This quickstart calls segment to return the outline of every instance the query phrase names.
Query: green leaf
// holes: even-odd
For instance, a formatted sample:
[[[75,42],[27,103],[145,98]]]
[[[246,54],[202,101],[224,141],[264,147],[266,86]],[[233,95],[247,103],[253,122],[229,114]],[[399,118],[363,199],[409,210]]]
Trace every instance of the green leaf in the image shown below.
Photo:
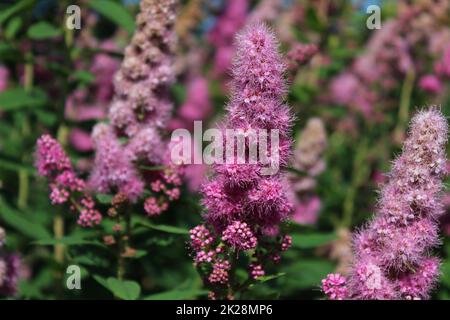
[[[41,225],[35,223],[24,216],[24,214],[11,208],[7,205],[2,197],[0,197],[0,216],[5,222],[19,231],[23,234],[31,238],[38,240],[51,238],[50,233]]]
[[[17,33],[22,25],[22,19],[19,17],[14,17],[8,24],[5,30],[5,35],[7,39],[11,39],[14,38]]]
[[[28,29],[27,34],[29,38],[37,40],[40,40],[54,37],[59,35],[62,34],[62,31],[51,24],[47,22],[43,21],[34,24]]]
[[[21,11],[32,5],[34,2],[34,0],[22,0],[4,10],[0,13],[0,24],[2,24],[8,19],[16,14]]]
[[[302,288],[313,287],[317,287],[320,285],[320,281],[328,274],[334,271],[335,265],[327,260],[313,259],[304,259],[297,262],[287,266],[282,269],[288,275],[281,279],[280,286],[284,286],[293,288],[297,289]]]
[[[335,233],[311,233],[309,234],[296,234],[292,235],[292,239],[293,247],[302,248],[302,249],[318,247],[319,246],[324,245],[336,239],[337,238]]]
[[[112,1],[106,0],[93,0],[88,2],[88,5],[102,15],[113,22],[122,27],[131,34],[134,32],[135,28],[134,20],[133,18],[124,6],[118,3]]]
[[[98,201],[102,204],[111,204],[111,202],[113,198],[113,196],[109,194],[97,194],[96,197]]]
[[[50,245],[63,244],[67,246],[84,245],[94,245],[102,247],[106,247],[104,244],[98,241],[93,240],[89,240],[74,236],[67,236],[59,239],[43,239],[32,242],[33,244],[38,245]]]
[[[6,90],[0,93],[0,110],[7,111],[17,110],[23,108],[27,108],[38,107],[44,105],[47,101],[46,95],[43,91],[36,89],[30,92],[25,91],[23,88],[11,88],[13,89]]]
[[[58,120],[58,115],[53,112],[52,112],[45,110],[38,109],[34,111],[38,119],[38,121],[48,127],[51,127],[56,124]]]
[[[117,297],[124,300],[135,300],[139,297],[141,289],[138,283],[134,281],[124,280],[119,280],[119,279],[111,277],[107,279],[107,285],[110,291]]]
[[[22,170],[25,171],[30,174],[34,174],[35,173],[35,169],[32,167],[28,165],[25,165],[15,161],[0,158],[0,168],[2,168],[8,170],[18,171]]]
[[[92,83],[95,79],[95,77],[91,72],[84,70],[77,70],[79,71],[75,71],[72,75],[73,78],[78,81],[83,83],[88,84]]]
[[[441,282],[447,286],[450,287],[450,261],[446,261],[446,262],[442,264],[441,269],[442,270],[441,277]]]
[[[147,251],[143,250],[136,250],[135,255],[130,257],[130,258],[139,259],[147,255],[148,253]]]
[[[145,300],[179,300],[190,299],[195,298],[199,296],[205,295],[209,292],[206,290],[171,290],[169,291],[163,292],[155,294],[150,295],[143,298]]]
[[[277,273],[279,274],[263,276],[258,278],[257,277],[257,281],[262,283],[278,278],[282,277],[286,275],[286,273]]]
[[[94,280],[95,280],[104,287],[109,290],[110,290],[106,279],[98,275],[93,275]]]
[[[152,229],[168,233],[177,234],[181,234],[185,235],[189,234],[189,230],[183,228],[160,224],[154,224],[148,221],[145,221],[141,219],[138,219],[133,223],[137,223],[139,225]]]

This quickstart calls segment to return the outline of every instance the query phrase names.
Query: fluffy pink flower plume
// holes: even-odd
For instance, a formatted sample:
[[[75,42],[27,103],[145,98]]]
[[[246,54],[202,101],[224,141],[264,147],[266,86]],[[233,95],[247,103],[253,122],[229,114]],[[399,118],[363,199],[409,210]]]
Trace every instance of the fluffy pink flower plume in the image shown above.
[[[17,288],[17,284],[19,277],[21,263],[18,255],[6,252],[3,247],[5,242],[6,234],[4,229],[0,226],[0,296],[13,296],[16,292]]]
[[[200,268],[205,263],[211,264],[212,272],[204,276],[210,284],[221,284],[213,289],[215,297],[228,297],[224,290],[231,285],[228,280],[228,270],[236,266],[229,262],[234,252],[245,251],[263,246],[268,253],[263,255],[257,249],[251,259],[249,266],[249,276],[252,280],[264,275],[264,265],[270,261],[279,262],[278,252],[287,249],[291,243],[290,238],[279,235],[279,224],[289,216],[292,208],[286,196],[281,173],[266,175],[261,174],[261,169],[266,166],[259,161],[255,164],[237,164],[237,154],[233,154],[234,163],[220,164],[215,165],[215,175],[202,187],[206,224],[198,226],[191,231],[192,248],[195,253],[195,262]],[[242,129],[246,131],[250,129],[279,129],[279,159],[281,168],[286,165],[290,155],[291,139],[289,134],[292,118],[288,107],[283,100],[286,89],[284,78],[285,67],[279,54],[275,37],[265,25],[255,24],[246,28],[236,39],[237,51],[232,70],[233,79],[231,84],[232,96],[227,108],[228,113],[225,118],[223,127],[229,129]]]
[[[50,197],[52,204],[61,204],[70,202],[72,211],[79,213],[78,223],[85,227],[91,227],[100,223],[102,219],[100,212],[95,209],[93,199],[85,192],[85,182],[77,176],[73,169],[71,162],[59,143],[49,135],[45,134],[38,139],[37,144],[37,148],[35,156],[36,162],[36,166],[40,175],[47,178],[49,182],[50,192]]]
[[[278,129],[280,137],[279,146],[279,160],[281,166],[286,165],[290,155],[291,139],[289,135],[292,121],[289,109],[283,102],[283,97],[286,91],[283,75],[285,69],[277,49],[277,43],[273,34],[263,25],[252,25],[236,38],[237,52],[233,67],[232,96],[227,108],[228,113],[224,122],[224,128],[245,130],[254,129]],[[255,164],[237,164],[237,157],[234,164],[221,164],[216,166],[217,175],[203,188],[204,204],[207,210],[205,217],[217,230],[221,230],[235,220],[248,221],[249,225],[257,224],[263,227],[270,227],[284,220],[289,214],[291,207],[286,200],[280,175],[261,175],[261,168],[267,166],[261,163]]]
[[[134,203],[142,194],[145,184],[157,181],[179,185],[179,179],[170,178],[176,169],[171,166],[169,172],[152,171],[150,175],[140,169],[139,165],[152,166],[164,164],[169,165],[168,152],[168,144],[161,136],[161,130],[166,129],[172,108],[169,93],[169,87],[175,80],[173,65],[176,37],[174,31],[176,0],[145,0],[140,3],[140,11],[137,17],[137,29],[130,43],[125,50],[125,56],[121,66],[114,79],[115,94],[109,109],[109,124],[97,124],[92,133],[96,152],[95,165],[88,183],[90,188],[100,192],[122,192]],[[157,191],[159,196],[147,201],[145,208],[149,215],[154,215],[166,208],[164,198],[175,199],[179,193],[178,189],[173,190],[165,186]]]
[[[431,249],[439,243],[437,219],[443,214],[443,205],[439,195],[443,188],[442,179],[446,173],[445,146],[447,139],[447,123],[445,117],[433,106],[428,110],[419,112],[412,120],[409,136],[404,144],[402,154],[394,161],[388,181],[381,192],[377,213],[371,222],[354,236],[354,260],[351,272],[347,280],[348,296],[339,298],[356,299],[427,299],[439,275],[439,259],[430,255]],[[325,280],[323,290],[332,298],[343,283],[339,282]]]

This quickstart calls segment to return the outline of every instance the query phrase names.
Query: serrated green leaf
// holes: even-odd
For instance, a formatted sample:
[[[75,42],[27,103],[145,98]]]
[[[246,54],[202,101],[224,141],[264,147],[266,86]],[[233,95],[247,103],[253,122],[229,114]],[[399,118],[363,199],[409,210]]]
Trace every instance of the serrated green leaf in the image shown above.
[[[88,5],[102,15],[113,22],[122,27],[131,34],[135,31],[135,24],[133,18],[128,11],[122,4],[107,0],[93,0],[88,2]]]
[[[27,32],[28,37],[35,40],[40,40],[54,37],[62,34],[62,30],[57,28],[51,24],[47,22],[43,21],[35,23],[31,26],[30,27]]]

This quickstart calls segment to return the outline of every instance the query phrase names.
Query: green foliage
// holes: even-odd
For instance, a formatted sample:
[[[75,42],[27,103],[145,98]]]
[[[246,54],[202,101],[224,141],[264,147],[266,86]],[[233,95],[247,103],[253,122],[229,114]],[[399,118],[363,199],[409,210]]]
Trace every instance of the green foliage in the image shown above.
[[[35,40],[41,40],[54,37],[61,35],[62,31],[51,24],[47,22],[43,21],[32,25],[28,30],[27,33],[28,37]]]
[[[89,6],[96,11],[110,20],[123,28],[131,34],[134,32],[135,27],[134,20],[128,11],[124,7],[123,5],[118,3],[111,0],[93,0],[89,2]]]

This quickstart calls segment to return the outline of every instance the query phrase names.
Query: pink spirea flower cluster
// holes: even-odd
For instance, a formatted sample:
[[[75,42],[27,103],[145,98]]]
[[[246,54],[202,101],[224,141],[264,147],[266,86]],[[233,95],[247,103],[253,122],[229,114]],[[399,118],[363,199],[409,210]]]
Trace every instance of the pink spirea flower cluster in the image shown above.
[[[307,63],[311,60],[314,55],[318,52],[318,48],[316,44],[299,43],[295,43],[287,54],[287,56],[289,63],[289,69],[298,69],[298,67]]]
[[[0,226],[0,296],[14,296],[17,290],[17,282],[18,282],[21,264],[21,260],[17,254],[7,253],[3,247],[5,242],[6,234],[4,229]]]
[[[250,228],[249,228],[245,222],[235,221],[226,227],[228,228],[223,231],[222,236],[222,240],[231,246],[238,249],[243,250],[247,250],[255,248],[257,244],[257,240]]]
[[[93,200],[85,191],[85,183],[82,179],[78,178],[73,168],[70,160],[59,143],[48,134],[44,134],[38,139],[35,157],[35,164],[40,175],[48,179],[50,190],[50,197],[52,204],[62,204],[70,201],[72,210],[79,212],[79,216],[78,223],[83,226],[88,227],[99,224],[102,218],[100,212],[95,209]]]
[[[88,182],[90,188],[99,192],[120,192],[126,195],[130,201],[135,202],[143,193],[145,184],[159,179],[176,186],[164,188],[166,200],[149,198],[145,204],[145,209],[149,215],[156,215],[165,210],[167,201],[178,199],[180,180],[171,176],[177,176],[176,168],[171,168],[170,174],[157,170],[146,171],[138,166],[148,166],[169,165],[168,152],[168,143],[162,139],[160,131],[166,128],[172,108],[169,95],[169,87],[174,82],[173,57],[176,39],[174,30],[176,0],[157,1],[153,0],[145,0],[140,3],[140,11],[137,17],[137,29],[130,43],[125,50],[125,56],[120,68],[114,78],[115,95],[109,109],[109,124],[98,124],[94,129],[92,135],[96,151],[95,164]]]
[[[329,274],[326,278],[322,280],[322,289],[324,293],[328,296],[330,300],[342,300],[347,298],[348,294],[348,290],[346,286],[346,278],[339,274]]]
[[[228,297],[226,289],[229,284],[229,269],[234,267],[233,258],[241,252],[253,250],[248,267],[250,279],[255,279],[265,274],[264,268],[267,262],[279,262],[279,252],[285,250],[291,245],[292,239],[281,235],[279,224],[289,216],[292,207],[286,197],[282,175],[278,172],[271,175],[263,175],[261,169],[268,165],[261,162],[239,164],[235,154],[230,162],[214,165],[215,175],[202,187],[205,223],[191,230],[191,247],[194,251],[195,263],[201,273],[208,269],[204,277],[214,288],[214,297]],[[284,104],[283,99],[286,89],[283,77],[285,67],[277,50],[277,43],[274,36],[266,26],[261,24],[254,24],[246,28],[236,39],[237,51],[233,66],[232,97],[227,108],[228,112],[223,127],[231,129],[279,129],[279,156],[274,160],[280,162],[281,169],[287,164],[290,153],[291,140],[289,134],[292,118],[288,107]]]
[[[231,101],[227,107],[228,113],[226,117],[224,127],[232,129],[241,129],[245,131],[251,129],[279,129],[279,156],[277,160],[282,168],[286,164],[290,155],[291,140],[289,133],[292,118],[289,109],[283,102],[283,98],[286,88],[283,77],[283,73],[285,69],[277,49],[277,43],[273,34],[263,25],[256,24],[249,27],[236,38],[237,52],[232,71],[233,75]],[[259,162],[255,164],[238,164],[236,156],[233,163],[219,164],[215,166],[216,176],[203,187],[204,198],[203,203],[207,210],[205,217],[217,230],[221,231],[234,221],[247,222],[249,226],[272,227],[287,218],[291,210],[291,206],[287,200],[280,174],[270,175],[261,175],[261,170],[265,165]]]
[[[432,248],[439,243],[437,220],[443,212],[443,206],[439,195],[442,190],[442,179],[446,172],[445,146],[447,139],[447,123],[445,117],[434,106],[428,110],[419,112],[412,120],[409,136],[404,144],[402,154],[395,160],[387,183],[382,190],[376,217],[366,227],[356,234],[354,241],[354,261],[348,281],[348,299],[427,299],[439,274],[439,260],[429,255]]]

